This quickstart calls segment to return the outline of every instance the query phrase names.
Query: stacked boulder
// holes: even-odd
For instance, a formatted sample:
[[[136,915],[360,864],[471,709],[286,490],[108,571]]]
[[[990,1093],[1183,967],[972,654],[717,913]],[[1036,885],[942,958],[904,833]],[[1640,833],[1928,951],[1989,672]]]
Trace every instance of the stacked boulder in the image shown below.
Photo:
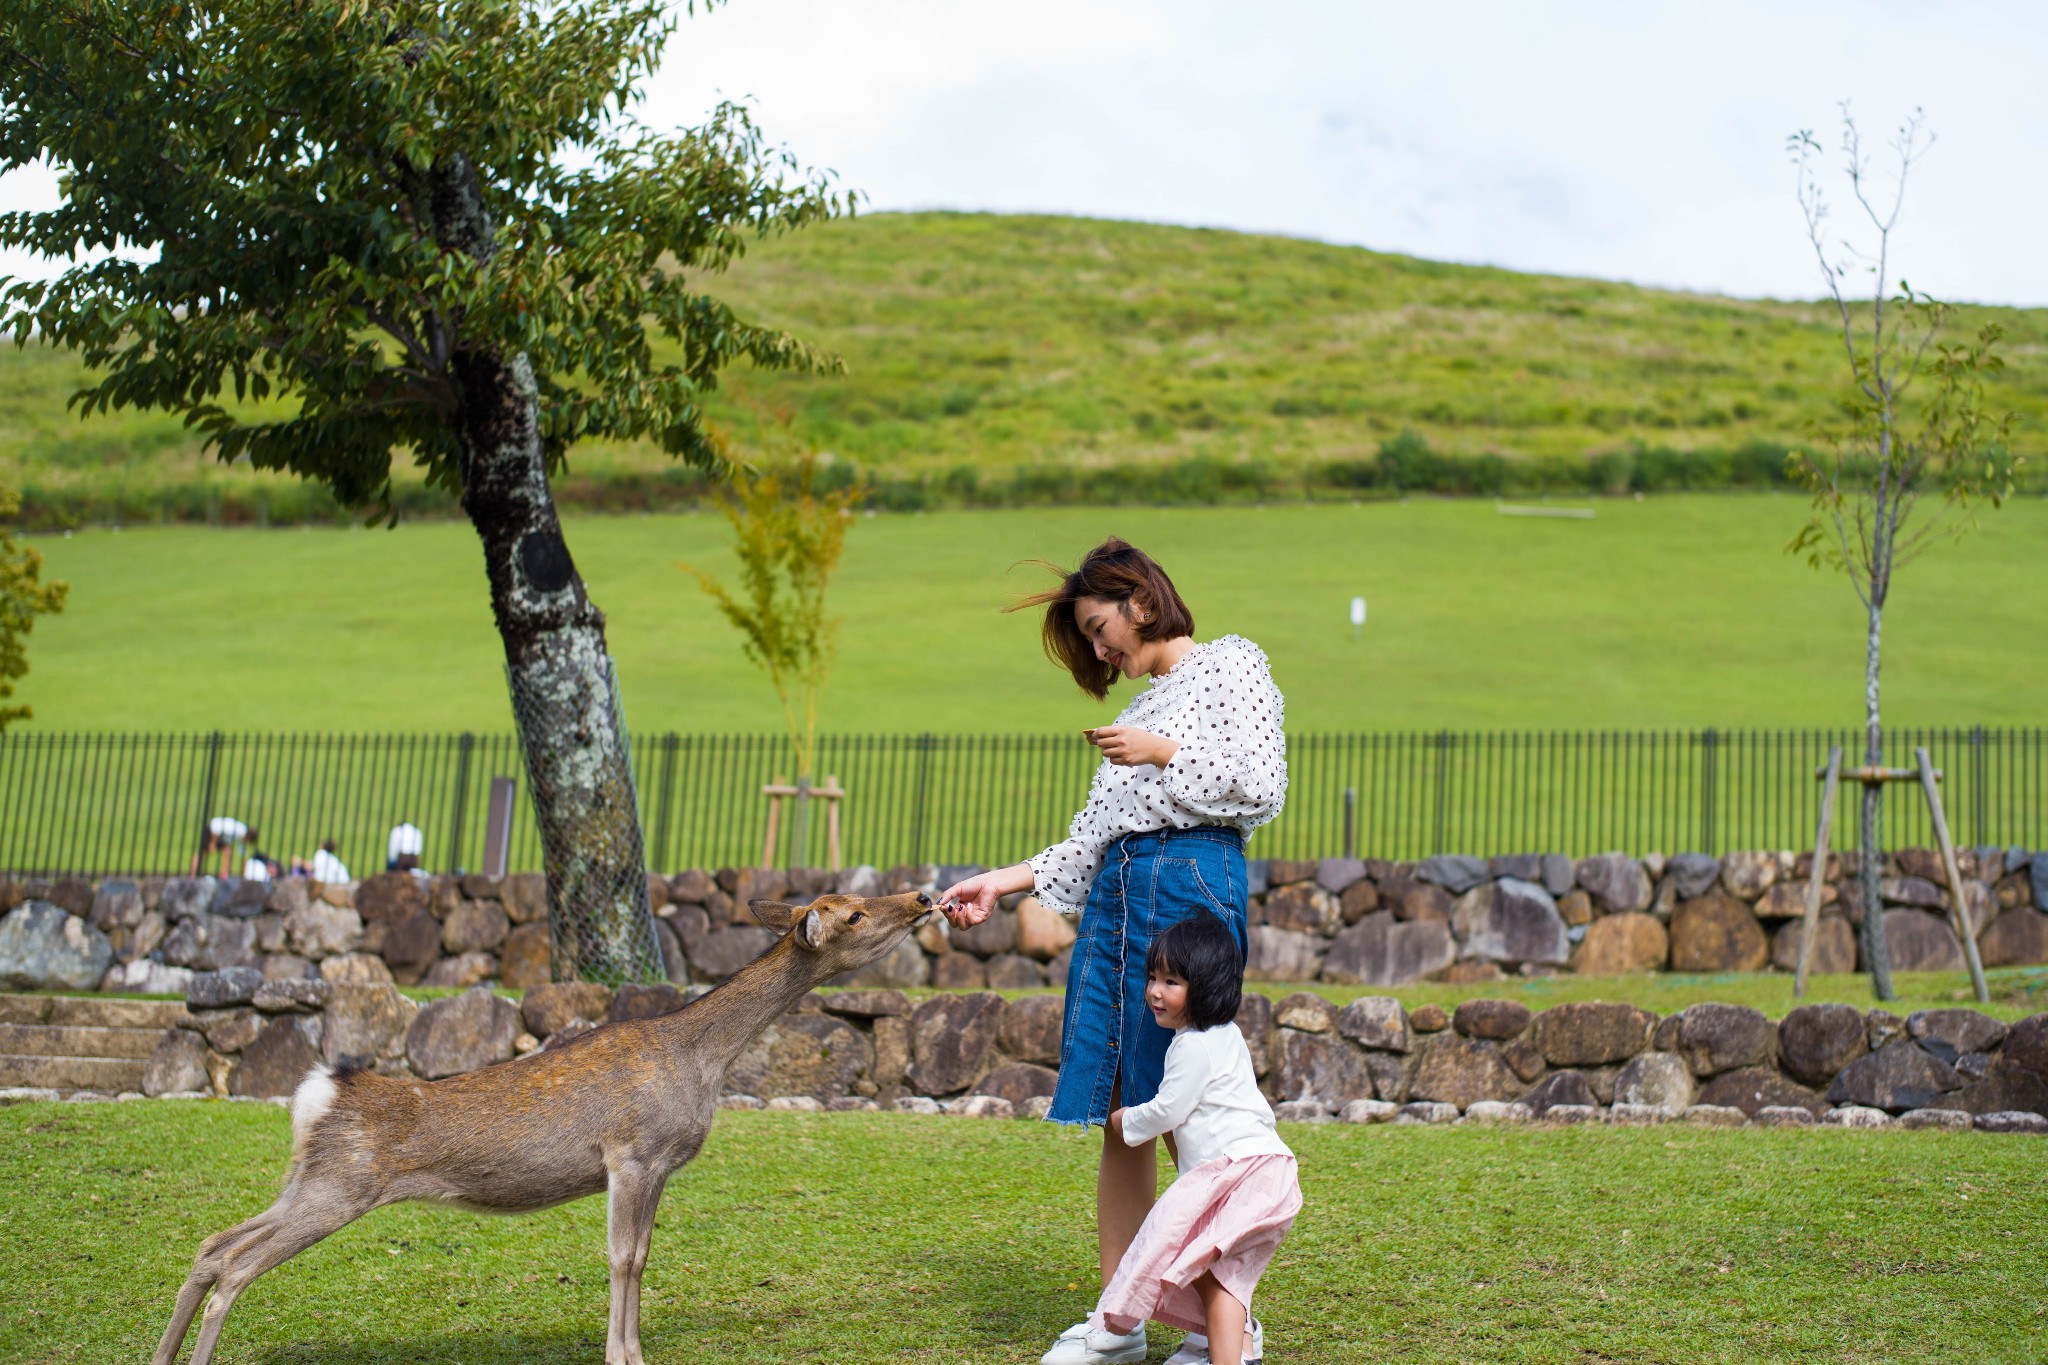
[[[1422,980],[1470,982],[1520,975],[1792,970],[1797,966],[1811,857],[1784,852],[1737,852],[1720,859],[1699,853],[1635,858],[1618,852],[1573,860],[1561,855],[1439,856],[1412,863],[1368,859],[1274,860],[1254,865],[1249,974],[1257,981],[1397,985]],[[1987,967],[2048,962],[2048,854],[1976,848],[1958,852],[1967,907]],[[1936,854],[1908,848],[1888,858],[1879,886],[1892,968],[1902,971],[1961,970],[1963,953],[1945,918],[1948,900]],[[1813,969],[1823,975],[1857,970],[1860,909],[1854,855],[1831,854],[1824,869]]]
[[[1796,967],[1810,859],[1788,853],[1742,852],[1726,855],[1435,857],[1415,862],[1339,858],[1250,862],[1249,976],[1255,981],[1390,986],[1425,980],[1472,982],[1517,975],[1786,970]],[[268,980],[318,979],[333,985],[532,986],[553,978],[544,878],[530,871],[501,878],[387,872],[346,885],[204,877],[0,880],[0,988],[183,993],[194,973],[251,967]],[[924,865],[835,871],[728,869],[649,877],[649,901],[670,980],[721,982],[773,940],[746,908],[757,898],[803,903],[828,892],[869,895],[938,890],[980,869]],[[1075,926],[1029,895],[1006,897],[991,919],[966,931],[935,921],[847,986],[1015,991],[1063,984]],[[1967,907],[1987,967],[2048,962],[2048,853],[1974,848],[1958,853]],[[1948,925],[1938,857],[1909,848],[1888,858],[1879,887],[1894,970],[1960,970],[1963,954]],[[1824,974],[1857,970],[1858,886],[1853,856],[1829,855],[1813,967]]]
[[[1988,1117],[1993,1128],[2048,1132],[2048,1013],[2010,1025],[1968,1008],[1920,1011],[1905,1017],[1836,1004],[1800,1006],[1775,1024],[1757,1009],[1707,1002],[1663,1018],[1628,1003],[1573,1002],[1535,1013],[1510,1000],[1467,1000],[1451,1011],[1429,1004],[1410,1011],[1389,997],[1367,997],[1340,1007],[1305,991],[1271,1004],[1250,997],[1241,1019],[1261,1078],[1286,1118],[1445,1121],[1457,1118],[1651,1122],[1683,1118],[1709,1123],[1801,1125],[1818,1121],[1863,1126],[1963,1126]]]
[[[876,896],[918,891],[934,893],[981,869],[924,865],[878,869],[867,865],[830,873],[822,870],[723,869],[717,872],[687,871],[668,880],[653,894],[658,931],[672,940],[696,981],[721,981],[760,953],[775,936],[755,922],[747,906],[758,899],[803,905],[825,893]],[[1008,896],[985,922],[963,930],[935,919],[897,947],[894,953],[840,984],[881,989],[928,987],[954,991],[1025,989],[1064,984],[1067,959],[1075,934],[1072,922],[1030,896]]]
[[[481,986],[419,1005],[388,983],[335,986],[319,980],[268,981],[253,967],[234,967],[195,975],[185,1018],[160,1041],[146,1073],[145,1093],[270,1098],[288,1097],[315,1064],[364,1067],[391,1077],[436,1080],[558,1045],[607,1022],[655,1016],[679,1009],[709,989],[564,983],[538,984],[516,1001]],[[856,988],[813,993],[765,1029],[731,1067],[725,1085],[741,1108],[776,1100],[815,1102],[785,1107],[873,1108],[908,1100],[936,1104],[974,1101],[977,1112],[1042,1112],[1057,1075],[1063,999],[1046,993],[1010,1000],[991,992],[933,995],[919,1002],[894,989]]]
[[[1277,1000],[1249,992],[1238,1017],[1263,1087],[1285,1119],[1308,1120],[1655,1122],[1681,1119],[1718,1124],[1982,1127],[2048,1133],[2048,1013],[2009,1024],[1969,1008],[1923,1010],[1904,1017],[1835,1003],[1800,1006],[1775,1023],[1753,1008],[1706,1002],[1662,1018],[1629,1003],[1571,1002],[1534,1013],[1518,1000],[1483,999],[1409,1009],[1391,997],[1361,997],[1343,1005],[1300,991]],[[564,1043],[603,1023],[679,1010],[708,987],[538,984],[516,1001],[480,987],[418,1005],[389,983],[334,985],[315,979],[269,981],[251,967],[196,974],[185,1019],[163,1037],[147,1073],[145,1092],[287,1096],[313,1064],[366,1066],[388,1076],[439,1079]],[[729,1106],[840,1109],[888,1107],[998,1115],[1042,1115],[1057,1082],[1064,998],[1058,994],[938,993],[917,1001],[896,988],[858,987],[815,991],[766,1027],[727,1072]]]

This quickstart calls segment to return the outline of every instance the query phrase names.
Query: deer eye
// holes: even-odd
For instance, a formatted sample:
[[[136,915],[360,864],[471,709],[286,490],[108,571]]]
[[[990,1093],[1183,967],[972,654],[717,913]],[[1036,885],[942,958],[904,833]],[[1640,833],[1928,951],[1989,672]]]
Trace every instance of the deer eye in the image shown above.
[[[850,914],[847,921],[849,925],[857,924],[863,920],[865,916],[863,911],[855,911]]]

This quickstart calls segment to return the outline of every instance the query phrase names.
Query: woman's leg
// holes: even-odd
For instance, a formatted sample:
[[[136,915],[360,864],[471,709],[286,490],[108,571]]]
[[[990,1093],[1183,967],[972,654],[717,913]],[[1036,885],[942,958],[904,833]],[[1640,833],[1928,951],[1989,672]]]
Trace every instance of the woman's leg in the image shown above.
[[[1245,1306],[1217,1281],[1212,1272],[1205,1272],[1192,1286],[1204,1306],[1211,1365],[1241,1365],[1246,1335],[1247,1312]]]
[[[1130,1147],[1103,1130],[1104,1145],[1098,1170],[1097,1207],[1100,1273],[1105,1289],[1155,1202],[1157,1185],[1156,1139]],[[1111,1109],[1120,1104],[1120,1085],[1112,1088]]]

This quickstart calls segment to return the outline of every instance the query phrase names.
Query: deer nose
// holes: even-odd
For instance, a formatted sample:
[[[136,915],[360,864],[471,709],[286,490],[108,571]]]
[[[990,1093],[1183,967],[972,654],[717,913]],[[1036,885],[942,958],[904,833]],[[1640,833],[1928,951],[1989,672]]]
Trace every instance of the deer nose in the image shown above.
[[[921,891],[917,893],[917,903],[921,906],[929,907],[932,903],[930,896]]]

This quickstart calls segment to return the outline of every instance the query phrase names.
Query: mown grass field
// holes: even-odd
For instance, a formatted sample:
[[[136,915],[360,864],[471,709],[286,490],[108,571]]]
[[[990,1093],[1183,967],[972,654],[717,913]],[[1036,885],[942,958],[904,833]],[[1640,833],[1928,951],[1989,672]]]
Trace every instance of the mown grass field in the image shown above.
[[[1776,1021],[1803,1003],[1846,1003],[1863,1010],[1881,1007],[1904,1017],[1915,1010],[1965,1005],[2010,1021],[2048,1011],[2048,967],[2017,967],[1987,971],[1991,1002],[1975,1003],[1967,973],[1897,972],[1892,979],[1897,998],[1886,1003],[1875,998],[1868,975],[1812,976],[1804,997],[1794,997],[1792,975],[1772,972],[1701,975],[1667,972],[1608,977],[1555,976],[1460,984],[1421,982],[1399,987],[1357,987],[1322,984],[1256,984],[1247,986],[1276,1000],[1298,990],[1312,991],[1340,1004],[1365,996],[1394,996],[1411,1010],[1430,1002],[1451,1010],[1462,1001],[1474,999],[1517,999],[1536,1012],[1567,1002],[1624,1000],[1660,1016],[1681,1012],[1692,1003],[1714,1002],[1752,1007]]]
[[[1638,446],[1693,450],[1801,440],[1834,410],[1846,372],[1832,315],[1814,302],[1748,301],[1441,263],[1295,239],[1077,218],[915,212],[826,224],[758,247],[727,276],[702,283],[754,319],[788,328],[843,355],[843,377],[732,371],[707,410],[743,456],[808,445],[891,477],[930,480],[938,496],[961,500],[981,481],[1036,489],[1029,501],[1060,501],[1061,471],[1123,463],[1137,469],[1202,459],[1229,473],[1257,466],[1283,481],[1312,462],[1370,460],[1382,439],[1412,429],[1449,454],[1579,459]],[[334,515],[324,495],[289,478],[214,465],[172,415],[122,412],[80,423],[63,406],[83,373],[69,355],[0,347],[0,480],[28,489],[32,505],[89,521],[210,520],[296,519]],[[2048,410],[2048,310],[1963,308],[1953,324],[1961,337],[1994,320],[2008,331],[1994,400],[2021,413],[2015,448],[2039,454]],[[592,446],[573,453],[560,495],[591,506],[671,505],[693,493],[651,446]]]
[[[1595,521],[1517,520],[1474,501],[1183,509],[1046,509],[873,516],[854,526],[831,601],[843,624],[822,726],[831,732],[1053,732],[1104,722],[1130,693],[1095,705],[1039,654],[1036,619],[999,610],[1046,577],[1020,561],[1039,555],[1068,565],[1104,534],[1123,534],[1161,558],[1191,601],[1203,639],[1235,630],[1263,644],[1287,698],[1290,730],[1853,725],[1861,713],[1862,618],[1848,583],[1781,553],[1807,509],[1792,495],[1689,495],[1599,502]],[[69,609],[37,623],[21,693],[45,730],[415,731],[510,730],[501,661],[474,534],[466,525],[434,522],[387,530],[150,528],[35,537],[50,573],[72,582]],[[1907,568],[1896,585],[1886,621],[1885,716],[1896,725],[2041,724],[2048,666],[2048,501],[2024,498],[1985,516],[1982,531]],[[567,538],[608,626],[635,732],[774,732],[781,724],[771,690],[677,560],[727,566],[728,527],[714,514],[570,518]],[[1345,615],[1354,593],[1368,597],[1368,624],[1355,642]]]
[[[1792,976],[1771,972],[1714,974],[1650,973],[1617,977],[1583,977],[1566,975],[1459,984],[1424,982],[1394,987],[1345,986],[1322,983],[1245,983],[1245,990],[1277,1001],[1298,991],[1311,991],[1341,1005],[1363,996],[1391,996],[1410,1009],[1432,1003],[1451,1009],[1468,999],[1517,999],[1535,1011],[1574,1001],[1628,1001],[1661,1016],[1679,1012],[1693,1003],[1712,1002],[1756,1007],[1775,1021],[1801,1003],[1846,1003],[1865,1010],[1881,1005],[1902,1017],[1920,1009],[1945,1008],[1961,1004],[2009,1021],[2048,1011],[2048,966],[1993,969],[1986,973],[1992,1001],[1981,1005],[1974,1002],[1966,973],[1894,973],[1895,1000],[1878,1002],[1865,975],[1814,975],[1803,998],[1794,998]],[[399,990],[412,999],[426,1001],[461,994],[457,988],[408,986]],[[921,1000],[942,992],[922,988],[905,991],[913,1000]],[[1011,999],[1043,991],[1000,990],[995,993]],[[497,994],[517,1001],[524,992],[498,987]],[[179,995],[142,998],[184,999]]]
[[[2048,1251],[2037,1234],[2048,1213],[2039,1139],[1969,1133],[1624,1129],[1450,1129],[1283,1125],[1301,1159],[1306,1208],[1259,1290],[1270,1359],[1332,1365],[1369,1361],[2038,1361],[2048,1321]],[[646,1275],[643,1339],[650,1362],[1013,1362],[1029,1360],[1093,1302],[1093,1139],[1040,1124],[866,1115],[721,1114],[702,1156],[670,1183]],[[142,1359],[153,1346],[200,1239],[266,1206],[279,1187],[290,1144],[287,1115],[268,1105],[169,1102],[0,1108],[0,1176],[16,1194],[0,1212],[0,1268],[18,1291],[0,1322],[0,1357],[27,1365]],[[230,1317],[221,1359],[231,1365],[583,1362],[601,1353],[606,1298],[602,1200],[589,1199],[518,1220],[409,1205],[377,1211],[255,1283]],[[1162,1361],[1179,1334],[1159,1329],[1148,1358]]]
[[[1366,996],[1392,996],[1410,1010],[1432,1003],[1450,1009],[1468,999],[1517,999],[1536,1013],[1562,1003],[1585,1001],[1627,1001],[1660,1016],[1682,1012],[1690,1004],[1710,1002],[1749,1006],[1776,1020],[1803,1003],[1845,1003],[1866,1011],[1880,1006],[1903,1017],[1916,1010],[1968,1006],[2009,1022],[2048,1011],[2048,966],[1993,969],[1986,973],[1992,1001],[1976,1003],[1966,972],[1894,972],[1895,1000],[1878,1001],[1866,974],[1814,975],[1803,998],[1793,996],[1794,977],[1778,972],[1698,974],[1663,972],[1614,977],[1552,976],[1457,984],[1424,981],[1402,986],[1348,986],[1323,983],[1246,983],[1245,989],[1277,1001],[1299,991],[1310,991],[1341,1005]],[[405,994],[423,1000],[460,993],[450,988],[408,987]],[[915,989],[907,993],[918,1000],[939,992]],[[1007,998],[1040,992],[1000,991]],[[520,992],[500,991],[511,999]]]

